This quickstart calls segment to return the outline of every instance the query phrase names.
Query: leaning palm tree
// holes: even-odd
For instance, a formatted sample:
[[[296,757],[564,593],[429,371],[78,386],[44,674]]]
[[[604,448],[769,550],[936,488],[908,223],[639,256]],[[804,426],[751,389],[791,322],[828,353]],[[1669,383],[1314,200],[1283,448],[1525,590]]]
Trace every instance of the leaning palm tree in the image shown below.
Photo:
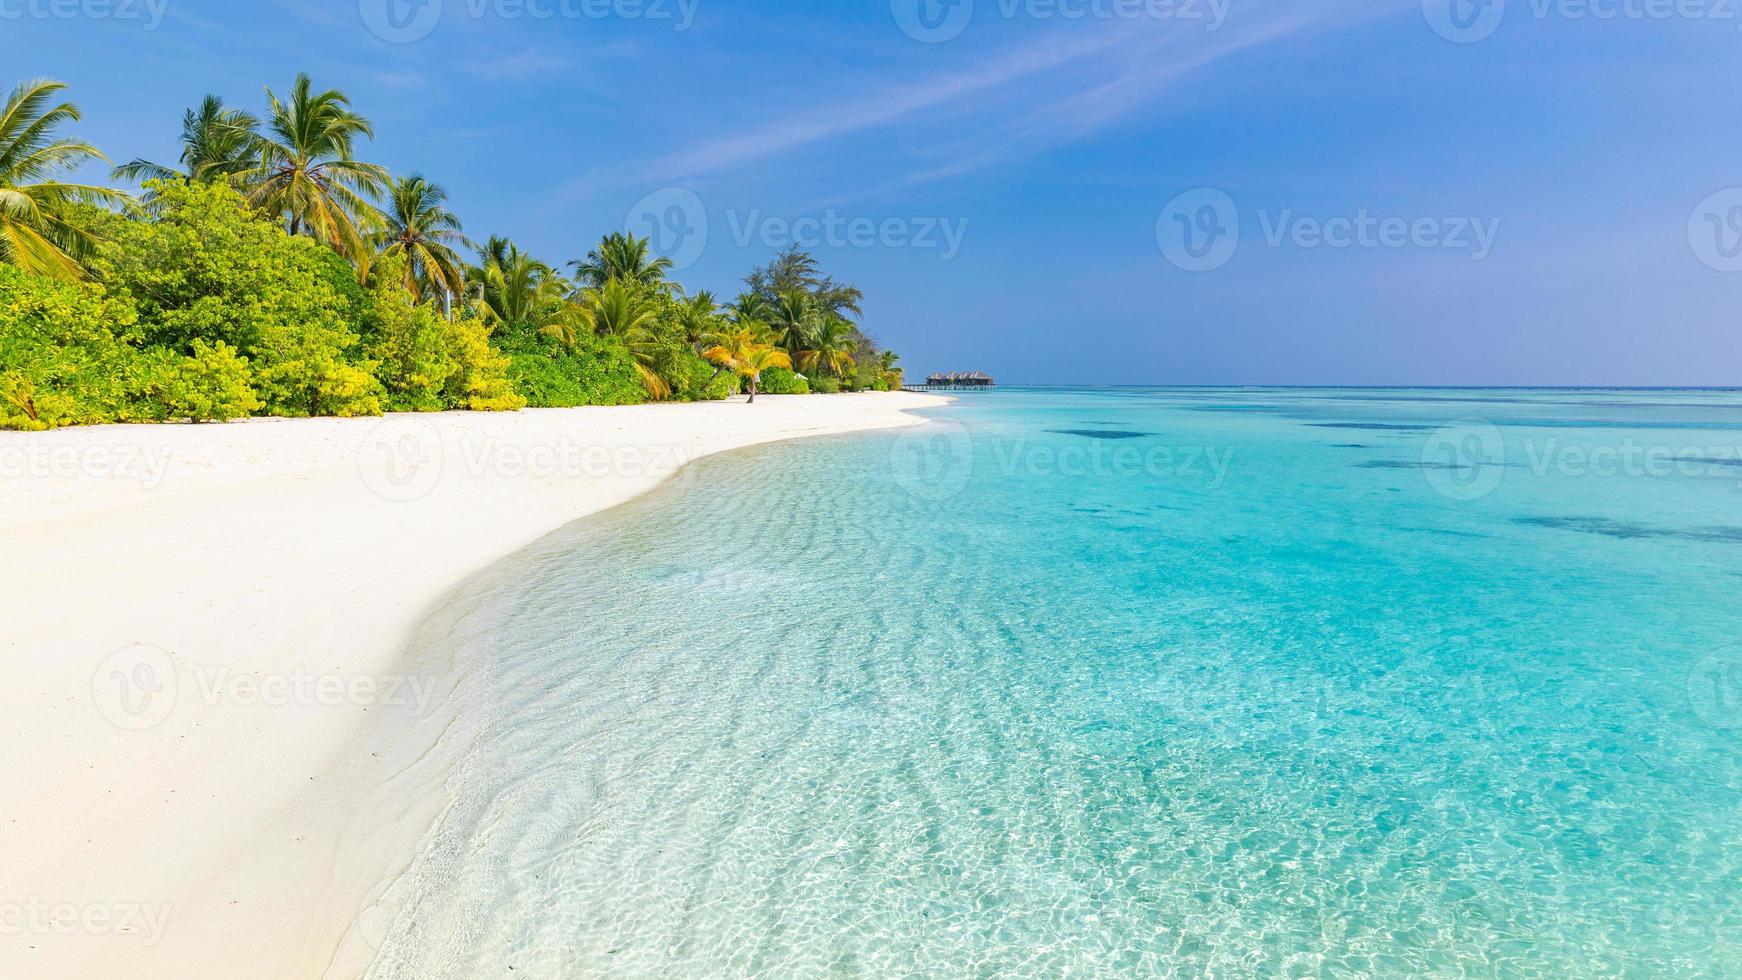
[[[758,394],[762,373],[774,368],[792,368],[792,360],[786,352],[762,341],[754,330],[740,330],[724,336],[719,344],[704,354],[708,360],[724,369],[731,371],[749,380],[749,402],[753,404]]]
[[[464,263],[456,250],[456,245],[476,249],[476,245],[464,236],[460,221],[442,205],[448,197],[444,189],[418,174],[395,181],[390,190],[385,214],[386,228],[376,236],[379,254],[405,256],[406,289],[416,298],[422,300],[461,294],[465,289]]]
[[[800,352],[800,364],[807,371],[823,370],[842,378],[853,369],[858,345],[852,326],[846,321],[837,317],[829,316],[822,319],[819,325],[813,332],[805,349]]]
[[[285,220],[290,234],[309,234],[357,260],[367,255],[366,236],[384,223],[372,203],[390,182],[385,168],[356,160],[354,152],[358,138],[373,139],[371,123],[351,110],[349,99],[336,89],[315,93],[308,75],[299,73],[286,100],[268,90],[270,113],[258,171],[250,176],[250,203]]]
[[[14,88],[0,109],[0,260],[28,272],[68,280],[84,279],[84,263],[93,256],[97,239],[81,213],[80,205],[128,206],[132,199],[113,189],[63,182],[55,178],[93,160],[107,160],[98,150],[80,140],[52,138],[56,126],[81,119],[79,108],[71,102],[54,103],[55,94],[66,87],[64,83],[34,79]]]
[[[114,170],[113,179],[140,182],[151,180],[182,180],[192,182],[208,182],[231,179],[259,166],[260,140],[258,133],[259,121],[252,115],[242,110],[226,109],[220,97],[208,94],[198,109],[187,109],[182,120],[180,170],[138,158]]]
[[[606,235],[585,259],[569,263],[578,279],[591,288],[600,288],[613,279],[650,287],[667,287],[666,274],[674,267],[671,259],[653,255],[650,240],[619,232]]]
[[[780,294],[770,308],[768,323],[774,332],[780,346],[790,354],[796,354],[809,346],[812,338],[822,323],[821,313],[810,295],[800,290],[790,290]]]

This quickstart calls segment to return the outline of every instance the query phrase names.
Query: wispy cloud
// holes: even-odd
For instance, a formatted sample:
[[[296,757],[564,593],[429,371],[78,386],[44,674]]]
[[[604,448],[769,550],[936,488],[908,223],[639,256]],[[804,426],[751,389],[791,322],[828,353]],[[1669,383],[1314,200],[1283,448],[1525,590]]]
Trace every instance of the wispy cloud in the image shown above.
[[[875,95],[858,101],[784,113],[792,117],[751,129],[743,134],[709,140],[653,162],[651,169],[657,180],[699,176],[788,152],[812,144],[896,123],[907,117],[1000,87],[1029,76],[1050,71],[1118,44],[1117,35],[1092,35],[1068,45],[1053,43],[1031,46],[1000,57],[969,71],[943,75],[879,91]]]
[[[1151,38],[1123,48],[1120,53],[1139,55],[1125,60],[1120,68],[1080,89],[1042,101],[1014,119],[976,131],[971,140],[956,141],[960,149],[944,164],[908,174],[897,186],[907,186],[951,177],[1044,152],[1086,138],[1111,126],[1128,115],[1169,96],[1176,84],[1244,51],[1274,43],[1313,27],[1322,17],[1311,9],[1284,12],[1245,31],[1234,31],[1170,45]]]
[[[490,81],[520,81],[539,76],[554,74],[569,68],[572,64],[569,58],[534,48],[527,49],[465,63],[464,69],[471,74]]]
[[[407,70],[402,72],[377,72],[374,77],[377,82],[386,87],[403,90],[421,90],[428,86],[428,78],[420,72],[415,70]]]
[[[773,120],[752,124],[731,135],[709,138],[658,157],[600,168],[570,183],[560,197],[573,201],[603,187],[705,182],[808,148],[823,146],[883,129],[903,129],[901,146],[925,146],[930,152],[907,150],[909,155],[944,159],[933,166],[910,169],[883,190],[951,177],[1029,156],[1084,139],[1167,97],[1182,82],[1242,53],[1314,31],[1341,26],[1415,6],[1414,0],[1322,0],[1310,6],[1251,0],[1217,32],[1176,20],[1124,20],[1056,26],[1034,40],[989,56],[973,66],[890,83],[871,77],[857,86],[870,94],[843,101],[783,108]]]

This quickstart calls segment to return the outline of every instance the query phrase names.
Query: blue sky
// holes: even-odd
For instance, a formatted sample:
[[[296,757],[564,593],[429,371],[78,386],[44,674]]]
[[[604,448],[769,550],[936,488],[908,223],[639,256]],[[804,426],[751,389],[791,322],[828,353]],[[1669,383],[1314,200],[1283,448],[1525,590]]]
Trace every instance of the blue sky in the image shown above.
[[[1638,0],[1501,0],[1448,12],[1448,0],[896,0],[754,3],[743,0],[426,0],[422,10],[403,0],[0,0],[10,81],[43,75],[67,81],[87,116],[79,132],[114,158],[174,159],[179,113],[209,91],[258,111],[267,85],[283,91],[299,70],[348,93],[378,129],[370,159],[442,182],[473,238],[500,233],[559,263],[579,256],[603,233],[656,214],[687,285],[728,294],[797,229],[833,273],[866,289],[866,329],[903,353],[910,371],[986,369],[1009,383],[1742,384],[1742,190],[1742,124],[1742,1]]]

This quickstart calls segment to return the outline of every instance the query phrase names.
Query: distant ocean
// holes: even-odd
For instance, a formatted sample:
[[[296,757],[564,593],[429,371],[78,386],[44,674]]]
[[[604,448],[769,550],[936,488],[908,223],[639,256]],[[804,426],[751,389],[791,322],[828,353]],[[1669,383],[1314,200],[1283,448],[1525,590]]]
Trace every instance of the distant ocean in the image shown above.
[[[454,802],[396,893],[406,902],[381,939],[375,977],[1380,975],[1742,976],[1742,394],[1715,391],[1242,389],[1054,389],[966,394],[926,429],[767,446],[703,461],[659,492],[556,534],[460,596],[433,636],[467,665],[476,745],[450,786]]]

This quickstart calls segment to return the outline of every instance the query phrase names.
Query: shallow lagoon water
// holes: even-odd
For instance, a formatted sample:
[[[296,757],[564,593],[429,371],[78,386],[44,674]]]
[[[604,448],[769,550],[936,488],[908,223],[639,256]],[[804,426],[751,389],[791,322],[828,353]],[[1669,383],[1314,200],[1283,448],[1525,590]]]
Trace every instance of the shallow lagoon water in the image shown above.
[[[372,972],[376,977],[1205,975],[1736,976],[1742,956],[1742,506],[1742,394],[1701,392],[1116,389],[969,394],[926,429],[769,446],[705,460],[658,493],[565,530],[470,587],[424,636],[468,667],[467,761],[448,786],[454,801],[403,881]]]

